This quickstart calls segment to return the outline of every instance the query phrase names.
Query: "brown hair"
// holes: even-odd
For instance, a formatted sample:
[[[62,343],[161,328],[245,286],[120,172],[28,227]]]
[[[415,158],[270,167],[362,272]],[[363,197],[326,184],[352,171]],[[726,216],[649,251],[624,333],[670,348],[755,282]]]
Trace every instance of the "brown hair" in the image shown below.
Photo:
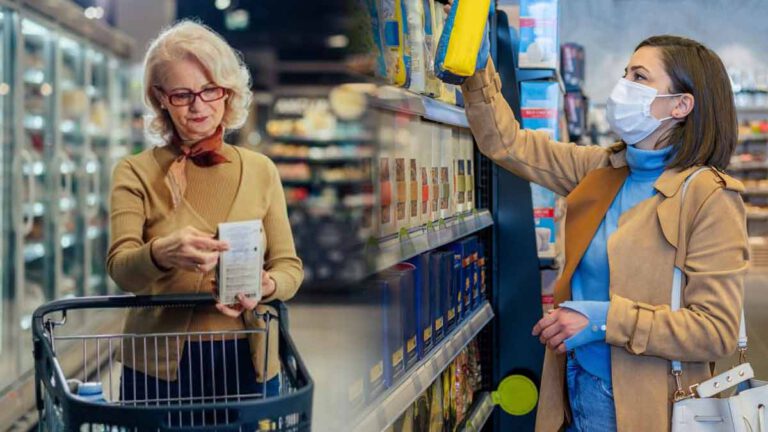
[[[668,163],[668,168],[684,169],[694,166],[705,165],[724,170],[729,164],[731,155],[737,144],[737,120],[733,94],[729,77],[721,60],[717,54],[703,45],[693,40],[677,36],[663,35],[648,38],[639,44],[635,51],[643,47],[655,47],[660,50],[665,68],[672,81],[671,93],[691,93],[695,100],[693,111],[664,136],[674,148],[674,158]]]

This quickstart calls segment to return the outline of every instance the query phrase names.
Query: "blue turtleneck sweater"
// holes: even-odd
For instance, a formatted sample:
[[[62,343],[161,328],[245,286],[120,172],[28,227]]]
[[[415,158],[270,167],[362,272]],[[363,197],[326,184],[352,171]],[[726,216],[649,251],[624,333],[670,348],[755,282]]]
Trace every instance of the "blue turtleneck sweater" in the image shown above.
[[[566,349],[575,351],[576,358],[584,370],[610,384],[611,380],[610,346],[605,342],[606,322],[609,306],[610,277],[607,244],[608,239],[617,228],[620,216],[642,201],[655,195],[654,184],[663,172],[673,147],[669,147],[659,150],[642,150],[628,145],[626,157],[630,172],[628,177],[612,203],[577,268],[571,281],[572,301],[564,302],[560,306],[578,311],[589,319],[589,325],[577,334],[565,341]]]

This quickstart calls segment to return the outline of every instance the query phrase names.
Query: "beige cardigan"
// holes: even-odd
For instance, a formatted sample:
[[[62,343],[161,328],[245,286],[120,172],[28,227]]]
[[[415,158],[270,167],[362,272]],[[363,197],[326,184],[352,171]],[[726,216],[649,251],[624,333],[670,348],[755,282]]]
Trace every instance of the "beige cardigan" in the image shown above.
[[[186,199],[173,211],[171,196],[164,182],[165,168],[176,155],[171,147],[165,146],[148,150],[120,161],[114,170],[111,200],[111,243],[107,260],[109,274],[123,290],[140,295],[158,295],[174,293],[208,293],[213,272],[204,274],[175,269],[163,271],[156,266],[149,254],[152,240],[190,225],[204,232],[214,234],[219,220],[204,220]],[[231,205],[226,221],[263,219],[265,238],[265,268],[276,282],[276,291],[270,299],[288,300],[294,296],[303,279],[302,263],[296,255],[282,187],[276,167],[268,158],[255,152],[225,144],[227,154],[239,156],[231,159],[240,165],[225,169],[239,169],[240,176],[233,202],[220,205]],[[200,308],[134,309],[128,311],[124,329],[125,334],[167,333],[198,331],[227,331],[244,329],[244,319],[227,317],[212,307]],[[167,350],[163,339],[156,350],[151,340],[145,351],[142,340],[133,345],[128,339],[118,351],[127,365],[151,375],[174,380],[182,346],[177,346],[172,337]],[[267,379],[279,371],[276,330],[275,321],[270,340]],[[261,335],[252,336],[251,351],[262,354],[265,347]],[[260,381],[264,354],[254,356]],[[213,194],[207,197],[211,205],[217,205],[222,195]],[[251,325],[257,325],[251,314],[243,314]],[[189,187],[186,194],[194,193],[194,188]],[[218,180],[214,176],[209,180],[214,183]],[[266,308],[259,306],[259,313]]]
[[[749,253],[744,205],[740,194],[743,184],[716,170],[705,171],[691,182],[684,203],[680,199],[680,187],[695,167],[682,171],[666,170],[654,185],[659,194],[638,204],[619,219],[618,228],[608,241],[607,248],[610,265],[610,305],[607,320],[606,342],[611,345],[612,376],[618,431],[665,431],[670,429],[671,399],[675,386],[670,371],[670,359],[683,360],[683,384],[685,388],[710,377],[709,363],[729,355],[735,350],[743,297],[743,277],[748,265]],[[546,133],[520,129],[511,109],[500,93],[501,84],[490,61],[488,66],[466,81],[462,88],[470,125],[482,153],[507,170],[567,197],[568,208],[565,225],[565,268],[555,290],[556,303],[570,299],[570,278],[628,173],[625,150],[553,142]],[[570,415],[565,383],[565,357],[547,348],[543,367],[536,430],[546,432],[557,431],[567,422]],[[670,308],[673,267],[678,247],[681,251],[686,279],[681,310],[673,312]]]

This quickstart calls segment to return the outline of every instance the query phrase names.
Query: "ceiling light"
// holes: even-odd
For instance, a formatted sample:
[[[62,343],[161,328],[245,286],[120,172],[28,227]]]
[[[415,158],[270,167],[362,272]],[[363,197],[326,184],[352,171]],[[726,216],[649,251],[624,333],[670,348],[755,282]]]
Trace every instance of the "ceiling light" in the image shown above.
[[[225,10],[230,7],[231,3],[231,0],[215,0],[215,7],[220,10]]]

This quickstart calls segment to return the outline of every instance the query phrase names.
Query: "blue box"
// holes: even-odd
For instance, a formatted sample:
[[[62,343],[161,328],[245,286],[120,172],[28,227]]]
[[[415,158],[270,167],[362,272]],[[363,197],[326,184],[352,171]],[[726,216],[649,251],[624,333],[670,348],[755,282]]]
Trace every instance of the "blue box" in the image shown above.
[[[520,0],[520,34],[518,50],[518,60],[520,68],[548,69],[557,69],[559,57],[558,0]]]
[[[396,349],[397,341],[390,341],[388,333],[391,326],[390,321],[398,319],[394,314],[397,310],[393,310],[388,307],[390,302],[389,283],[384,279],[366,280],[365,287],[376,307],[371,307],[372,313],[371,321],[374,328],[373,332],[376,344],[370,357],[366,356],[367,365],[364,378],[365,386],[365,400],[370,402],[376,399],[392,382],[393,371],[391,367],[387,370],[387,360]],[[352,394],[357,392],[351,386],[349,391],[350,395],[350,403],[353,408],[358,405],[354,399],[358,398]]]
[[[385,389],[391,387],[403,374],[405,370],[403,334],[403,327],[402,292],[399,285],[399,277],[391,278],[385,277],[383,281],[386,285],[386,289],[383,290],[382,295],[383,322],[381,335],[383,348],[383,376]]]
[[[450,280],[449,282],[450,286],[448,318],[448,330],[452,330],[460,321],[463,315],[463,309],[461,283],[461,254],[456,251],[452,245],[449,251],[448,250],[450,262]]]
[[[478,238],[478,248],[477,271],[478,281],[477,286],[478,295],[476,301],[476,305],[480,305],[487,297],[486,261],[486,251],[484,242]]]
[[[461,309],[460,318],[463,319],[471,312],[472,287],[471,283],[472,279],[471,258],[472,260],[472,238],[471,237],[459,241],[453,244],[453,249],[460,262],[460,266],[457,271],[458,277],[458,282],[457,287],[458,293],[458,298],[461,303]]]
[[[430,264],[430,298],[432,305],[431,310],[433,326],[433,340],[434,344],[439,343],[443,338],[446,333],[447,318],[446,313],[448,309],[448,299],[445,288],[447,276],[443,268],[443,258],[444,252],[436,251],[431,254],[429,258]]]
[[[433,330],[430,270],[431,252],[427,252],[408,261],[416,267],[414,272],[415,292],[415,300],[417,331],[417,344],[418,358],[423,359],[432,348],[433,344]]]
[[[407,370],[418,362],[417,338],[416,302],[415,273],[416,267],[410,263],[404,262],[389,268],[382,273],[389,282],[392,289],[396,289],[400,291],[399,296],[401,302],[402,330],[402,338],[404,350],[404,366]]]

